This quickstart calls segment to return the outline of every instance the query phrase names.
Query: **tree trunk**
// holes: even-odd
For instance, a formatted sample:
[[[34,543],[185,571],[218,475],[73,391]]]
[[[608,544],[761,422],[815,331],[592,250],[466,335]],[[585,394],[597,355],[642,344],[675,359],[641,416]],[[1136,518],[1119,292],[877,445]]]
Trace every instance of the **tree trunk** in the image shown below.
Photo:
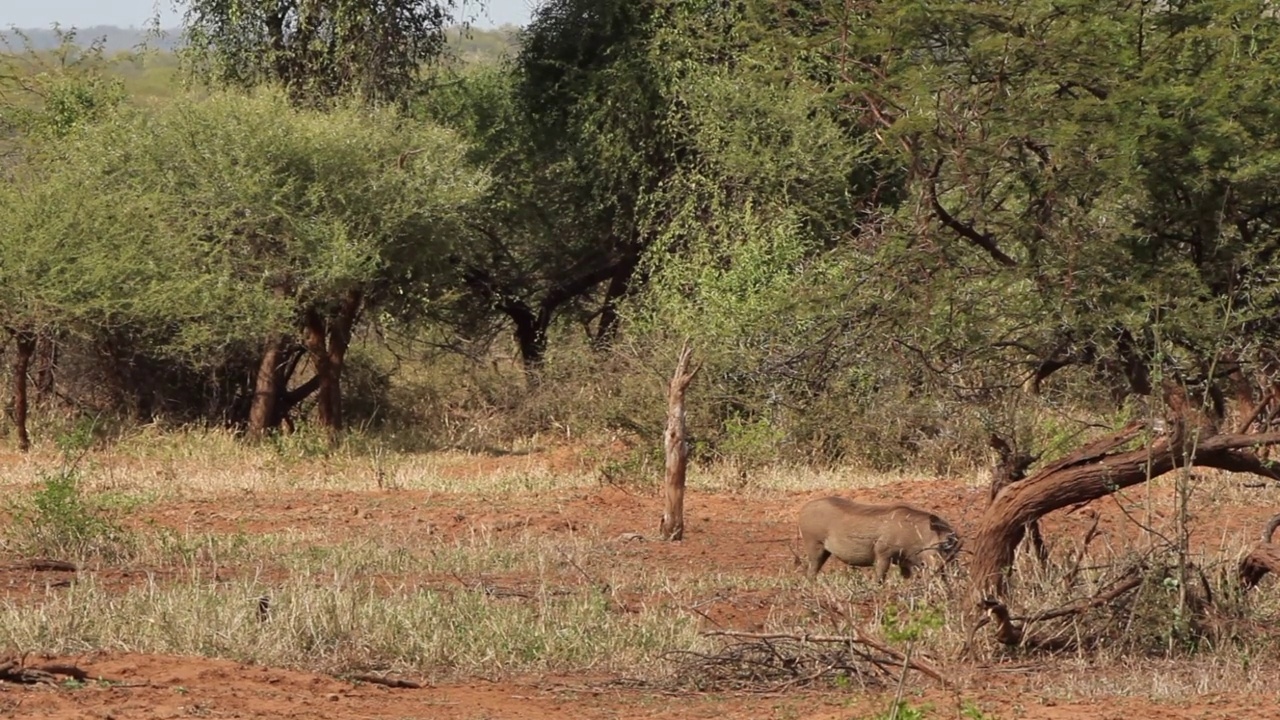
[[[506,313],[512,320],[514,327],[514,333],[520,353],[522,363],[531,382],[536,382],[545,357],[546,345],[546,328],[542,325],[540,316],[536,314],[523,302],[515,301],[506,305]]]
[[[14,420],[17,431],[19,449],[24,452],[29,450],[31,444],[27,425],[28,409],[28,373],[31,359],[35,351],[36,337],[34,333],[27,331],[12,331],[16,341],[16,353],[13,371]]]
[[[1069,456],[1050,465],[1028,479],[1009,485],[1000,491],[980,520],[972,548],[974,557],[971,572],[975,601],[1007,598],[1007,573],[1013,562],[1015,550],[1026,525],[1057,509],[1097,499],[1188,465],[1213,467],[1235,472],[1249,472],[1280,480],[1280,472],[1267,467],[1255,456],[1239,449],[1260,445],[1280,443],[1280,432],[1257,434],[1202,434],[1192,448],[1181,421],[1173,421],[1174,431],[1157,438],[1149,447],[1122,452],[1111,452],[1141,435],[1145,428],[1143,423],[1133,423],[1113,435],[1086,446]]]
[[[278,424],[278,404],[281,392],[279,369],[282,342],[281,338],[270,338],[265,344],[263,355],[256,375],[255,386],[249,417],[249,434],[251,438],[260,439]]]
[[[597,350],[607,349],[616,337],[619,321],[617,304],[629,291],[638,261],[638,257],[630,257],[619,263],[607,287],[603,304],[600,311],[596,334],[593,340],[593,347]]]
[[[287,389],[301,360],[307,353],[306,347],[296,344],[292,344],[280,352],[282,359],[276,367],[276,380],[280,394],[276,402],[274,423],[286,434],[292,434],[295,430],[291,414],[294,408],[316,390],[318,383],[310,381],[291,391]]]
[[[340,430],[344,426],[341,387],[341,376],[345,366],[345,355],[349,347],[353,328],[361,310],[362,302],[362,293],[353,290],[348,293],[336,317],[330,322],[328,342],[330,371],[332,375],[332,381],[329,386],[329,398],[335,430]]]
[[[698,368],[688,369],[692,351],[686,342],[682,349],[668,389],[668,420],[664,434],[665,466],[664,490],[665,508],[660,528],[660,535],[663,540],[676,541],[683,539],[684,525],[683,509],[688,457],[684,404],[686,391]]]
[[[309,309],[306,314],[304,329],[304,344],[308,350],[313,364],[317,383],[317,417],[319,425],[331,433],[336,433],[339,429],[340,418],[334,405],[335,392],[341,392],[336,382],[336,371],[331,365],[327,342],[327,335],[324,321],[314,309]]]
[[[315,369],[317,384],[317,414],[319,424],[330,433],[331,439],[335,439],[343,425],[341,395],[341,376],[353,326],[361,308],[362,294],[354,290],[348,293],[336,315],[326,323],[314,307],[307,310],[304,326],[304,344],[310,354]]]
[[[56,338],[50,333],[43,333],[37,338],[36,355],[38,364],[35,381],[37,400],[42,400],[52,394],[54,388],[58,346]]]

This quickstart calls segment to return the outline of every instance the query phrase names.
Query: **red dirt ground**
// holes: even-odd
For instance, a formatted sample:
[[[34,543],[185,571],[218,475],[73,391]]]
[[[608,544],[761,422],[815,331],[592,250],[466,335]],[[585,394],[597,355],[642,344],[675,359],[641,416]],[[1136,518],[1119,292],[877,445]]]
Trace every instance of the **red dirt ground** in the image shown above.
[[[19,687],[0,685],[0,717],[34,719],[100,718],[104,720],[154,720],[189,717],[260,719],[363,718],[438,718],[442,720],[588,718],[685,718],[831,720],[864,717],[884,710],[892,697],[860,695],[857,691],[826,693],[797,692],[781,696],[733,694],[667,696],[637,691],[594,690],[580,678],[520,678],[503,682],[447,683],[415,689],[392,689],[378,685],[357,684],[325,676],[211,659],[103,653],[80,657],[28,659],[28,663],[71,662],[106,682],[91,682],[77,689],[48,686]],[[1251,698],[1228,695],[1204,695],[1194,701],[1154,702],[1140,698],[1105,698],[1074,702],[1051,701],[1038,695],[1034,675],[1011,681],[994,673],[978,674],[968,680],[964,697],[994,717],[1051,720],[1244,719],[1280,717],[1277,697]],[[957,717],[956,700],[938,690],[912,700],[914,705],[932,705],[937,717]]]
[[[109,681],[78,688],[0,684],[0,717],[138,719],[189,717],[256,718],[694,718],[853,718],[883,712],[891,698],[850,692],[798,692],[775,696],[736,694],[667,696],[639,690],[603,690],[582,678],[515,678],[499,682],[467,681],[408,690],[356,684],[331,677],[206,658],[99,653],[83,656],[27,660],[29,664],[70,663]],[[776,494],[763,498],[691,492],[686,503],[686,541],[676,544],[618,539],[624,532],[653,536],[660,514],[659,497],[608,486],[540,494],[533,505],[527,495],[493,499],[409,491],[238,493],[206,500],[163,503],[142,508],[132,521],[200,533],[315,531],[333,539],[358,538],[393,540],[413,546],[442,542],[477,532],[589,537],[610,543],[621,561],[678,574],[701,572],[708,568],[742,574],[776,575],[799,571],[792,550],[795,509],[819,492]],[[1017,672],[999,668],[964,668],[962,695],[996,718],[1097,718],[1280,718],[1280,696],[1213,695],[1168,704],[1137,697],[1107,697],[1066,702],[1042,698],[1046,669]],[[866,501],[902,499],[938,510],[966,535],[986,503],[985,490],[956,481],[919,480],[847,492]],[[1232,532],[1250,539],[1280,504],[1277,489],[1258,489],[1256,499],[1237,490],[1222,495],[1242,499],[1219,503],[1194,525],[1193,548],[1215,549]],[[1124,545],[1140,533],[1115,499],[1071,515],[1056,514],[1045,526],[1050,543],[1075,542],[1098,514],[1102,542]],[[716,623],[743,630],[757,630],[775,596],[746,592],[704,609]],[[68,580],[68,574],[12,566],[0,569],[0,598],[31,597]],[[98,572],[97,580],[109,587],[125,587],[147,577],[147,568]],[[922,698],[935,706],[938,717],[958,717],[954,699],[934,689]],[[1130,515],[1141,518],[1140,493],[1131,493]],[[548,457],[552,466],[568,462],[559,452]],[[492,470],[490,458],[476,472]]]

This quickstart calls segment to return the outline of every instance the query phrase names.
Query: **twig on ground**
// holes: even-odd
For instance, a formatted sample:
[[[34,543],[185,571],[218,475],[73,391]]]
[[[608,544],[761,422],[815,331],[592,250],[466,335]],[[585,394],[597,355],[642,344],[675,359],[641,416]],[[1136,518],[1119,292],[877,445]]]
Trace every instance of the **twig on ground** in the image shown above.
[[[361,673],[348,676],[353,681],[380,685],[392,688],[396,688],[419,689],[423,687],[421,683],[397,677],[379,675],[374,673]]]
[[[25,654],[22,658],[0,661],[0,682],[29,685],[38,684],[56,684],[65,679],[80,681],[90,680],[90,673],[74,665],[57,663],[35,666],[25,665]],[[115,681],[104,678],[97,678],[105,682],[119,684]]]
[[[71,562],[51,559],[35,558],[17,562],[10,566],[12,569],[23,569],[37,571],[62,572],[78,572],[78,566]]]

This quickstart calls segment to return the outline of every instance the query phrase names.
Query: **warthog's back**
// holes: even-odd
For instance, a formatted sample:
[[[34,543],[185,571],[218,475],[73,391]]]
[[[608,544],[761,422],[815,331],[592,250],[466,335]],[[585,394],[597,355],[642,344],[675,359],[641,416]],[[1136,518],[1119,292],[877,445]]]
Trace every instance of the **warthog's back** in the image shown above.
[[[945,532],[951,532],[950,526],[934,513],[905,503],[894,503],[881,505],[860,503],[836,496],[814,499],[802,507],[799,516],[801,534],[825,535],[835,528],[860,528],[877,534],[887,528],[909,525]]]

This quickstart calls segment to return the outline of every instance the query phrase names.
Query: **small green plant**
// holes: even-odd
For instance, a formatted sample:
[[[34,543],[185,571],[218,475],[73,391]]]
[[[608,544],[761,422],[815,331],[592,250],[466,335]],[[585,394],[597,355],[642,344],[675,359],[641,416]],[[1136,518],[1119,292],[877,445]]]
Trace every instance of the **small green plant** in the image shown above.
[[[933,606],[926,606],[922,608],[901,608],[895,604],[887,607],[880,623],[887,639],[896,643],[913,643],[922,638],[926,631],[941,628],[944,622],[941,610]]]
[[[64,466],[73,467],[77,466],[79,461],[96,442],[99,428],[98,418],[83,416],[76,419],[69,429],[58,434],[55,438],[55,445],[63,457]]]
[[[660,447],[640,446],[628,452],[622,459],[604,461],[600,466],[598,471],[601,483],[616,485],[638,485],[650,483],[656,468],[659,474],[664,461]]]
[[[922,709],[914,708],[902,700],[906,677],[915,643],[922,638],[926,631],[940,628],[943,624],[943,616],[940,610],[932,606],[926,606],[922,608],[902,608],[892,603],[886,610],[881,622],[882,629],[889,640],[896,643],[905,643],[902,672],[899,679],[892,708],[887,715],[888,720],[913,720],[924,717]]]
[[[891,710],[883,714],[875,716],[873,720],[925,720],[933,709],[931,705],[914,706],[907,702],[898,699]]]
[[[732,458],[746,466],[757,466],[765,464],[777,457],[779,448],[785,438],[785,434],[770,423],[769,419],[764,417],[751,419],[735,416],[724,421],[724,436],[718,449],[725,457]]]
[[[983,711],[973,700],[966,700],[961,704],[960,716],[968,720],[996,720],[995,716],[989,715]]]
[[[54,441],[62,456],[62,467],[56,470],[41,472],[39,485],[30,495],[11,504],[9,510],[13,520],[7,531],[9,543],[17,552],[28,555],[83,557],[91,555],[119,555],[129,535],[115,519],[115,514],[128,505],[115,498],[117,509],[113,512],[102,498],[90,498],[83,493],[80,462],[96,441],[97,419],[82,417],[67,431],[59,434]]]
[[[291,461],[313,459],[330,456],[334,450],[327,435],[320,429],[302,425],[293,432],[287,434],[275,433],[269,435],[270,445],[280,458]]]
[[[10,542],[16,551],[29,555],[84,557],[90,555],[119,554],[127,540],[127,533],[116,520],[113,513],[99,502],[84,495],[80,471],[73,467],[65,467],[59,470],[42,474],[38,488],[10,509],[14,521],[8,531]]]

